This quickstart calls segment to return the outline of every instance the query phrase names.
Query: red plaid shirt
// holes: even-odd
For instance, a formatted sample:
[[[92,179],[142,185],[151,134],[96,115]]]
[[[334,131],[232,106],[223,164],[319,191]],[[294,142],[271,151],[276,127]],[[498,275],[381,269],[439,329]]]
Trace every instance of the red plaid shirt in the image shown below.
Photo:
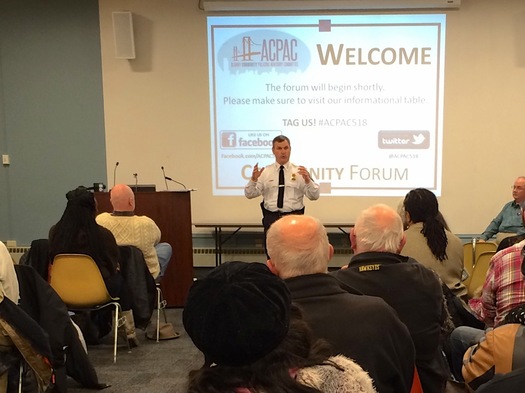
[[[469,301],[469,304],[480,320],[484,321],[488,327],[500,325],[508,312],[515,307],[525,302],[525,278],[521,271],[521,266],[523,259],[522,249],[525,247],[525,240],[524,240],[495,254],[491,260],[484,285],[483,286],[481,298],[474,298]]]

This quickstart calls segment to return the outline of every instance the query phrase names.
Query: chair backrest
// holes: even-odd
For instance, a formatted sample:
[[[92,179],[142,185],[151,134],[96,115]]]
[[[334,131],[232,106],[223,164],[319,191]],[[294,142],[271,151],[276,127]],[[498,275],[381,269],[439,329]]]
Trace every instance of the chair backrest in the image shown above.
[[[467,272],[469,276],[464,282],[467,287],[470,286],[470,281],[471,281],[474,268],[477,262],[478,257],[483,253],[489,251],[497,251],[497,244],[493,242],[477,242],[474,237],[471,242],[465,243],[463,244],[464,264],[464,268]]]
[[[490,262],[492,258],[496,251],[487,251],[480,254],[477,259],[476,263],[472,272],[471,278],[468,287],[468,297],[471,298],[475,296],[479,295],[479,291],[483,285],[485,281]]]
[[[55,256],[50,269],[50,284],[69,308],[89,308],[115,300],[109,294],[102,276],[98,267],[95,262],[90,256],[82,254],[60,254]]]
[[[492,242],[478,242],[475,244],[474,253],[474,266],[477,264],[479,256],[484,253],[487,252],[496,252],[498,246],[496,243]]]
[[[463,243],[464,268],[467,272],[469,276],[468,277],[464,282],[465,286],[469,287],[468,286],[470,282],[472,275],[472,273],[474,266],[475,259],[474,254],[474,242]]]

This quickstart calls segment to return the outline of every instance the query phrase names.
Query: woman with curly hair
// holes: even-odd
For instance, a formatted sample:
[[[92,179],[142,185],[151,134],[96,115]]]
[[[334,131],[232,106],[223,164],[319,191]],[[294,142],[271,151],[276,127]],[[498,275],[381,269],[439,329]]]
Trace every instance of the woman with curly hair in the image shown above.
[[[463,246],[461,240],[451,232],[439,210],[437,198],[431,191],[423,188],[417,188],[409,192],[403,201],[404,219],[406,226],[406,243],[401,252],[404,255],[412,257],[422,264],[436,272],[446,286],[458,297],[466,297],[467,289],[462,281],[464,267],[463,260]]]
[[[66,197],[68,201],[64,212],[60,220],[49,231],[49,255],[51,263],[57,254],[86,254],[93,258],[99,269],[109,292],[111,296],[120,298],[119,302],[126,318],[126,332],[128,341],[131,347],[138,346],[138,341],[135,331],[133,314],[131,308],[131,294],[120,272],[119,261],[119,250],[114,237],[110,231],[96,223],[95,219],[97,211],[94,194],[81,186],[67,193]]]

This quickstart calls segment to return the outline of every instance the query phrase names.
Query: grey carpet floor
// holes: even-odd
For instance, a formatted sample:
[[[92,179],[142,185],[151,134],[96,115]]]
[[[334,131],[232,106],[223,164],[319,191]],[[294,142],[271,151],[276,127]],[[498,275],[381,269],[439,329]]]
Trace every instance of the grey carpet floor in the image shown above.
[[[111,385],[110,387],[99,392],[104,393],[181,393],[185,391],[188,372],[201,366],[204,360],[200,352],[196,349],[188,336],[184,331],[182,324],[182,309],[167,309],[167,318],[174,326],[176,331],[181,332],[181,337],[177,339],[158,342],[146,339],[143,330],[138,330],[140,345],[129,353],[125,346],[119,346],[117,354],[117,363],[113,363],[113,350],[111,338],[102,344],[88,347],[88,355],[97,373],[99,382]],[[68,379],[68,393],[92,393],[97,391],[84,388],[72,379]]]
[[[107,343],[88,347],[88,354],[97,372],[99,382],[111,385],[111,386],[99,392],[104,393],[185,393],[188,371],[200,368],[204,361],[202,354],[197,350],[184,330],[182,324],[182,309],[167,309],[167,318],[182,335],[179,339],[157,342],[146,339],[143,331],[139,330],[140,347],[134,348],[129,354],[125,346],[120,346],[117,355],[117,363],[113,363],[112,355],[113,351],[111,337],[107,337]],[[68,379],[68,393],[93,393],[97,391],[84,388],[72,379]],[[464,393],[468,391],[463,384],[449,383],[445,393]]]

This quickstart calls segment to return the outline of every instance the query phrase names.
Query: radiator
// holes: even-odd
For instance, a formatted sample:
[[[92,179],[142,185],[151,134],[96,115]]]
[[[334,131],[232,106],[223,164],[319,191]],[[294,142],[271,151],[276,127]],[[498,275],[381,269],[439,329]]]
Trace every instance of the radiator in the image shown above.
[[[266,258],[265,251],[261,248],[234,248],[230,249],[222,249],[222,259],[224,262],[237,260],[250,262],[254,261],[265,262]],[[215,266],[215,249],[208,247],[203,247],[199,248],[193,248],[193,264],[197,267],[211,267]],[[334,257],[331,262],[330,266],[336,265],[337,266],[348,262],[351,249],[334,249]],[[8,247],[8,250],[16,264],[18,263],[22,255],[29,250],[29,246],[23,246],[19,247]],[[336,263],[339,258],[343,262]]]
[[[19,263],[19,261],[21,257],[25,252],[29,250],[30,247],[29,246],[26,246],[22,247],[7,247],[8,250],[11,256],[15,263]]]

